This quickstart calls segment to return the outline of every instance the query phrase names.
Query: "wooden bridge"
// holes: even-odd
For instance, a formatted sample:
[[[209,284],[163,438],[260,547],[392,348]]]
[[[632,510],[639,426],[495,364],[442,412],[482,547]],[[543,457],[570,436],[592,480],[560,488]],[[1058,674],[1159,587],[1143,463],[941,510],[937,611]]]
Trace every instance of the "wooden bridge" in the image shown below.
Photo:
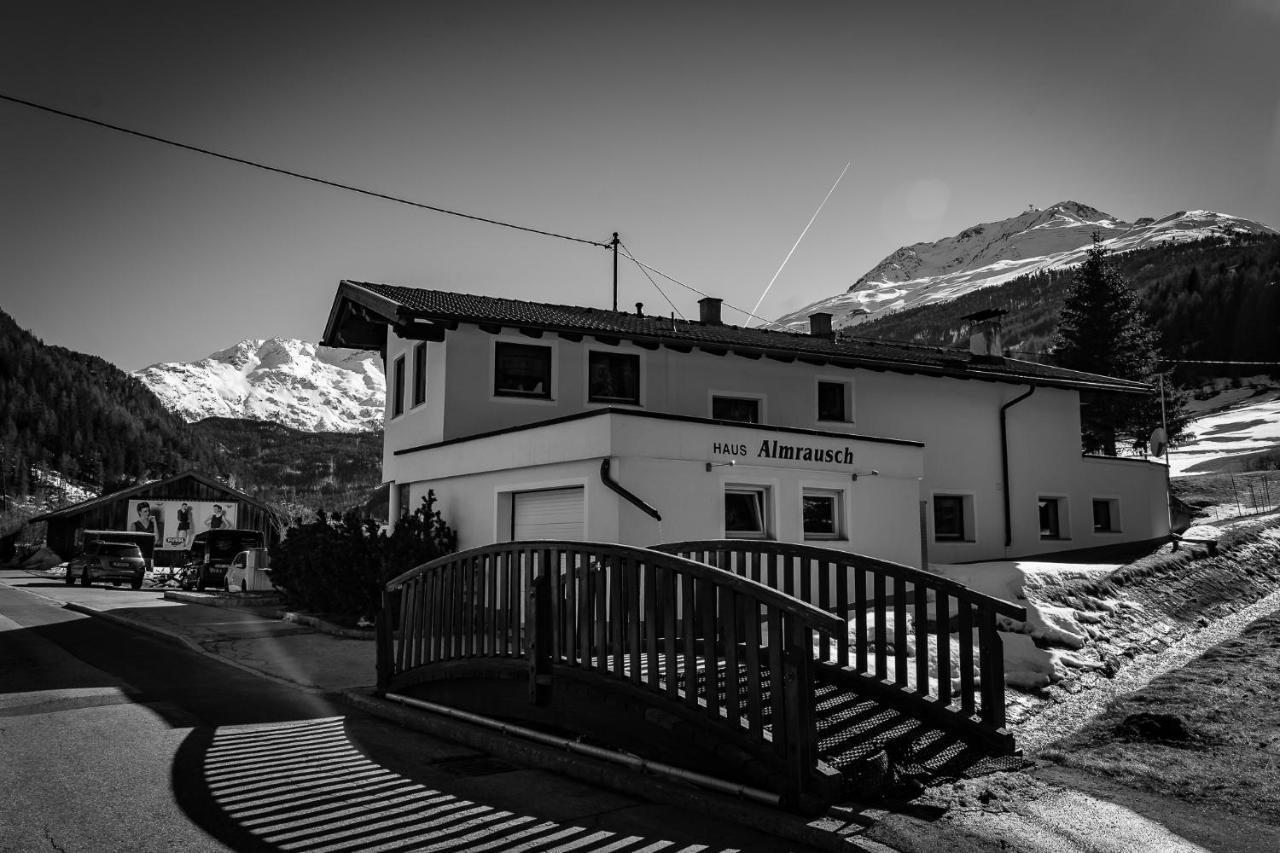
[[[534,541],[497,544],[452,554],[411,570],[387,584],[378,636],[378,691],[580,736],[594,743],[778,794],[787,806],[809,809],[887,782],[886,766],[918,776],[958,775],[1015,748],[1005,727],[1003,661],[997,616],[1025,620],[1025,609],[927,572],[847,552],[767,541],[715,540],[640,548],[601,543]]]

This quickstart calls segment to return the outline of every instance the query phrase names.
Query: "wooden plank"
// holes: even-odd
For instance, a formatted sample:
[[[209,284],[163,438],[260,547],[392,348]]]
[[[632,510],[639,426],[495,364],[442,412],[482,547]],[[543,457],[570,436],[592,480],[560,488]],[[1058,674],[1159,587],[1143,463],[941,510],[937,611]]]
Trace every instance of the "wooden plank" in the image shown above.
[[[973,654],[972,605],[966,600],[960,600],[957,624],[959,637],[960,696],[962,714],[966,717],[972,717],[975,710]]]
[[[399,632],[400,640],[395,649],[395,675],[406,671],[407,644],[405,640],[406,629],[406,621],[411,614],[415,597],[413,593],[413,582],[408,582],[401,590],[401,601],[399,617]]]
[[[609,652],[611,659],[613,675],[620,678],[625,677],[624,643],[624,628],[625,612],[623,596],[624,591],[623,576],[624,558],[620,556],[612,556],[610,562],[611,569],[610,580],[610,633],[611,639]]]
[[[745,629],[744,635],[747,683],[747,707],[748,729],[751,737],[758,740],[762,737],[763,721],[762,676],[760,661],[760,615],[758,603],[752,600],[742,602],[748,615],[743,624]]]
[[[785,755],[788,748],[785,720],[786,711],[783,685],[784,675],[783,653],[785,642],[781,612],[776,608],[769,605],[766,609],[767,644],[771,714],[771,726],[774,750],[777,755]]]
[[[952,700],[950,627],[949,608],[949,597],[946,591],[938,589],[935,598],[935,626],[937,647],[938,699],[940,706],[947,707]]]
[[[788,614],[786,624],[783,689],[785,693],[785,728],[786,754],[790,788],[795,795],[803,794],[810,786],[817,754],[814,686],[813,674],[812,645],[808,630],[798,618]],[[775,721],[774,732],[781,728]]]
[[[677,590],[677,573],[672,568],[663,568],[658,578],[659,591],[662,597],[663,623],[663,642],[664,654],[663,669],[667,694],[674,699],[678,693],[678,680],[677,613],[678,609]]]
[[[834,608],[834,612],[846,623],[846,627],[838,637],[837,652],[837,662],[840,667],[849,667],[849,647],[847,622],[849,618],[849,575],[851,570],[850,566],[842,562],[836,565],[836,584]]]
[[[888,609],[886,591],[886,583],[884,574],[875,573],[873,584],[873,604],[875,620],[874,636],[875,640],[874,663],[874,673],[877,680],[885,680],[887,676],[887,615]]]
[[[865,572],[860,571],[855,578],[855,670],[860,673],[867,673],[868,667],[867,609],[868,605],[866,583],[867,577]]]
[[[826,560],[816,561],[816,578],[818,586],[817,602],[820,609],[831,613],[831,563]],[[832,639],[829,634],[822,633],[820,643],[820,654],[823,661],[831,661],[833,656]]]
[[[983,722],[992,729],[1004,728],[1005,722],[1005,707],[1002,640],[996,627],[996,612],[988,605],[983,605],[978,610],[980,646],[979,652],[980,682],[982,701],[981,714]]]
[[[705,694],[707,711],[712,717],[718,717],[721,706],[717,682],[719,658],[717,647],[718,637],[716,611],[718,603],[716,599],[717,587],[708,581],[701,579],[698,583],[698,593],[701,604],[702,654],[702,661],[706,678]]]
[[[916,692],[922,696],[926,696],[930,693],[929,686],[928,668],[929,654],[929,633],[927,623],[927,589],[917,582],[914,587],[915,598],[914,605],[914,635],[916,650],[915,664],[916,686]]]
[[[578,612],[579,578],[578,553],[572,549],[565,549],[561,552],[563,563],[564,574],[562,591],[563,604],[559,623],[563,632],[564,662],[569,665],[578,665],[578,641],[576,619]]]
[[[630,658],[630,681],[639,684],[642,679],[643,650],[641,641],[640,560],[628,559],[625,564],[625,599],[628,617],[628,651]]]
[[[475,555],[463,560],[460,566],[461,578],[462,635],[460,639],[462,644],[461,656],[468,657],[474,655],[475,613],[474,599],[475,595]]]
[[[696,618],[696,604],[694,592],[694,577],[686,573],[680,573],[681,588],[680,593],[682,649],[685,669],[684,677],[685,703],[691,707],[697,709],[696,657],[695,640],[697,631]]]
[[[660,631],[660,613],[656,575],[659,570],[651,561],[643,566],[643,583],[645,646],[647,658],[647,685],[651,690],[659,691],[660,669],[660,661],[658,640]]]
[[[734,727],[739,726],[742,714],[739,675],[740,664],[738,627],[740,623],[739,614],[740,609],[738,596],[730,589],[719,587],[718,592],[718,602],[724,634],[726,694],[725,699],[726,720]]]
[[[906,686],[908,677],[908,659],[906,650],[907,638],[907,626],[906,581],[902,578],[894,578],[894,585],[894,648],[895,652],[894,683],[900,687]]]
[[[598,672],[608,673],[608,620],[609,616],[608,601],[611,556],[603,553],[598,559],[591,589],[594,612],[593,620],[595,667]]]
[[[541,551],[541,573],[548,578],[550,594],[552,631],[551,636],[552,640],[551,659],[555,661],[563,660],[563,648],[561,627],[563,619],[563,596],[560,560],[560,551],[545,546]]]

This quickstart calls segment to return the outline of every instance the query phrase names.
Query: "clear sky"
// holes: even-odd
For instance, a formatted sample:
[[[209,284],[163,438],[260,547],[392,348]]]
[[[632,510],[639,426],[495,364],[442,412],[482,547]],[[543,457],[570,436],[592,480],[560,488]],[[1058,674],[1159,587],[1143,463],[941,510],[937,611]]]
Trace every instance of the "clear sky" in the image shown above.
[[[582,3],[520,2],[66,2],[31,0],[0,9],[0,92],[190,144],[431,204],[606,242],[615,229],[638,259],[745,309],[758,298],[846,162],[850,167],[759,311],[770,318],[837,292],[898,247],[1071,198],[1125,219],[1204,207],[1280,226],[1280,2],[1276,0],[1081,2]],[[97,354],[130,371],[158,361],[193,360],[249,337],[319,337],[341,278],[609,307],[612,261],[602,249],[482,225],[297,181],[0,102],[0,307],[47,342]],[[638,270],[622,260],[620,305],[656,314],[672,310]],[[696,295],[660,280],[680,311],[696,316]]]

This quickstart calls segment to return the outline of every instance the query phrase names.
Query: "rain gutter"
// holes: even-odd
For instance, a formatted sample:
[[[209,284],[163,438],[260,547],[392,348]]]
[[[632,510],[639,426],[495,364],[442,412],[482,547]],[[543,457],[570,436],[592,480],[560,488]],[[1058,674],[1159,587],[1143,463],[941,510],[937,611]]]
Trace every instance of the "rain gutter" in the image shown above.
[[[1004,525],[1005,531],[1005,548],[1010,548],[1012,541],[1011,504],[1009,474],[1009,459],[1007,417],[1007,410],[1030,397],[1036,391],[1036,386],[1031,385],[1026,392],[1001,406],[1000,413],[1000,431],[1002,462],[1003,492]]]
[[[661,524],[662,518],[658,510],[624,487],[610,476],[611,459],[603,458],[601,465],[600,475],[604,485],[653,518]]]

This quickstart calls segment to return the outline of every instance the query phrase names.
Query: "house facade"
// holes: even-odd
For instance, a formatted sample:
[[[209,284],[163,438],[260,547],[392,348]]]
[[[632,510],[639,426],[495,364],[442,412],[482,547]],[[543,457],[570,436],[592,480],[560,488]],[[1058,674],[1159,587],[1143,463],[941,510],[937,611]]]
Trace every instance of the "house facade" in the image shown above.
[[[586,539],[640,545],[695,539],[762,537],[834,547],[911,564],[997,559],[1153,539],[1169,533],[1164,468],[1146,462],[1080,455],[1080,391],[1149,394],[1148,386],[1004,358],[988,334],[974,351],[870,341],[835,341],[826,315],[816,315],[810,334],[733,327],[720,321],[718,300],[704,299],[699,321],[343,281],[335,297],[323,344],[382,351],[388,384],[383,471],[391,487],[392,519],[433,490],[462,547],[530,538]]]

